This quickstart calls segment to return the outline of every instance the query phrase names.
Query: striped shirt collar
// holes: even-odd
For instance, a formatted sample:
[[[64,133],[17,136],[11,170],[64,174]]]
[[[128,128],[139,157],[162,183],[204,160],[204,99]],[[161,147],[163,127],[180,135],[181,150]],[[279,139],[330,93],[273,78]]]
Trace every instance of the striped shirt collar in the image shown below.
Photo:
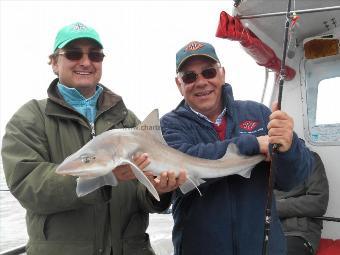
[[[216,124],[218,127],[222,122],[223,116],[224,116],[227,110],[227,109],[228,108],[224,107],[223,111],[219,114],[215,122],[212,122],[208,117],[204,115],[199,112],[196,111],[189,106],[189,107],[191,110],[193,112],[201,118],[202,118],[209,122],[213,124]]]

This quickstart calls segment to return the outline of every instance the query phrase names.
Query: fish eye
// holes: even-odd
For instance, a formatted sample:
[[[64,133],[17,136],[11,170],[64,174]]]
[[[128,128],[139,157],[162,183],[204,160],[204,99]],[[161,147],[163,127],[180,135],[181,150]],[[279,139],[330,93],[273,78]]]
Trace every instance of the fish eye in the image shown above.
[[[91,161],[96,159],[96,156],[94,155],[88,154],[84,154],[80,156],[82,163],[86,163],[85,164],[92,162]]]

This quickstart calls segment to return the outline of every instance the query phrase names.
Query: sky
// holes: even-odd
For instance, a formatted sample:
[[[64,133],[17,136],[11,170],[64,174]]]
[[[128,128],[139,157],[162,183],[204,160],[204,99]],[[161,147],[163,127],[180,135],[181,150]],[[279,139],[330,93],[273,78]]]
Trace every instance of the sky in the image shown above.
[[[0,0],[0,124],[0,138],[4,133],[5,125],[18,108],[29,100],[46,98],[46,90],[52,80],[56,77],[48,64],[48,55],[52,53],[53,43],[58,30],[64,26],[78,21],[96,29],[103,41],[105,57],[103,64],[103,74],[101,83],[123,97],[125,103],[142,121],[153,109],[158,108],[161,116],[175,108],[182,99],[175,83],[175,53],[188,42],[195,40],[209,42],[214,45],[222,64],[226,69],[226,81],[233,85],[235,99],[251,99],[260,102],[265,74],[264,68],[258,66],[241,48],[238,42],[231,41],[215,37],[220,12],[224,10],[231,14],[233,1],[220,0],[210,1],[60,1],[10,1]]]

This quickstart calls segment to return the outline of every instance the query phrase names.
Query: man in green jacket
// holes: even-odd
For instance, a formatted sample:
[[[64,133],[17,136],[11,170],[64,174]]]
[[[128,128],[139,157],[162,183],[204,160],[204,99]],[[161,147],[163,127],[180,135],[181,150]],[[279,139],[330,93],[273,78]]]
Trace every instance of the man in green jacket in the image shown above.
[[[104,56],[102,43],[97,32],[81,23],[75,23],[61,29],[56,36],[53,52],[50,56],[50,63],[54,72],[58,77],[50,85],[47,91],[49,98],[42,100],[32,100],[25,104],[16,112],[7,125],[2,144],[2,156],[6,180],[11,192],[27,211],[26,221],[29,238],[26,253],[48,255],[59,254],[86,255],[100,254],[110,255],[133,254],[150,255],[154,253],[150,245],[149,237],[145,231],[148,226],[148,212],[161,212],[169,206],[171,193],[167,193],[176,188],[185,181],[185,172],[176,179],[172,171],[162,173],[161,177],[152,180],[157,190],[161,195],[161,201],[157,202],[134,177],[129,166],[121,166],[113,170],[119,182],[119,186],[111,187],[105,186],[83,197],[76,197],[76,177],[56,175],[55,169],[65,158],[79,149],[96,135],[110,129],[135,127],[139,122],[136,116],[125,107],[123,99],[99,83],[102,73],[102,63]],[[143,169],[149,162],[147,155],[143,154],[134,160]]]
[[[301,184],[289,191],[284,191],[274,190],[276,199],[276,204],[278,215],[281,221],[283,231],[286,237],[287,245],[287,255],[311,255],[316,254],[320,242],[323,225],[322,220],[314,218],[315,217],[323,216],[326,213],[329,199],[329,186],[325,168],[321,158],[316,152],[313,152],[315,160],[312,174]]]

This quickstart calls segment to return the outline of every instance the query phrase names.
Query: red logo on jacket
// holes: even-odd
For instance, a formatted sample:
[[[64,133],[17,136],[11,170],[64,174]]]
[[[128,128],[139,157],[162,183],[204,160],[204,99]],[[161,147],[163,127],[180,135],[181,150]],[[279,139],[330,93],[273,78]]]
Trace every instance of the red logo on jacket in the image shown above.
[[[257,121],[250,120],[246,120],[240,123],[240,128],[245,130],[249,132],[254,130],[257,127],[259,122]]]

